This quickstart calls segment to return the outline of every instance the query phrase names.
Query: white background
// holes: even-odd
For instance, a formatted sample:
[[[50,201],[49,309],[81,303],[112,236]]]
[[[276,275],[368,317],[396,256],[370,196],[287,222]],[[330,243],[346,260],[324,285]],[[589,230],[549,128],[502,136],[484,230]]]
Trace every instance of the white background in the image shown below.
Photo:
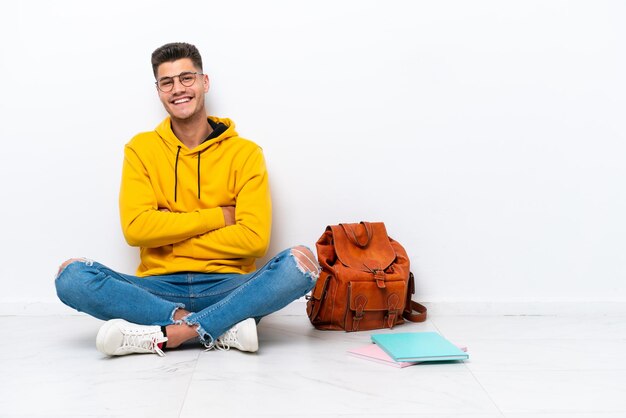
[[[275,210],[271,253],[300,242],[312,247],[328,223],[384,220],[389,233],[407,247],[418,282],[416,300],[438,303],[619,303],[626,303],[626,200],[625,185],[626,125],[626,5],[617,1],[291,1],[88,1],[5,1],[0,14],[1,144],[0,161],[1,279],[0,312],[31,312],[58,305],[52,281],[59,263],[72,256],[87,256],[128,274],[135,271],[138,250],[128,247],[121,234],[117,206],[123,146],[135,133],[153,129],[165,115],[154,89],[149,54],[164,42],[185,41],[198,45],[212,83],[207,101],[211,114],[233,118],[240,134],[262,145],[268,162]]]

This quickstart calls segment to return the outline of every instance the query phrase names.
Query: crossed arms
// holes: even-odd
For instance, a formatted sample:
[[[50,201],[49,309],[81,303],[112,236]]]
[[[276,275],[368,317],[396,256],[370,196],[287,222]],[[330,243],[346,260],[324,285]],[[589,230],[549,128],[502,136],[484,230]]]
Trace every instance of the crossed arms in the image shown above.
[[[148,248],[154,248],[172,245],[174,253],[178,256],[209,259],[259,258],[264,255],[268,248],[271,225],[271,203],[268,180],[263,156],[261,150],[257,148],[245,159],[235,174],[237,177],[232,190],[224,191],[224,195],[235,195],[234,202],[224,198],[222,204],[206,208],[195,208],[185,211],[173,211],[167,198],[165,182],[159,177],[170,173],[158,173],[153,169],[148,169],[135,150],[127,146],[125,151],[120,198],[120,210],[123,233],[128,243],[133,246]]]

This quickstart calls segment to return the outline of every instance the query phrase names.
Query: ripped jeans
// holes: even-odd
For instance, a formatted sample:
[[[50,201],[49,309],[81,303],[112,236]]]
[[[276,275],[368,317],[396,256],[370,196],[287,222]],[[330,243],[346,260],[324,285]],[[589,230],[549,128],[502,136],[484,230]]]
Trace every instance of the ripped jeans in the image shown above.
[[[292,253],[297,249],[287,249],[280,253],[259,270],[246,274],[198,273],[189,272],[145,277],[139,277],[118,273],[96,262],[84,259],[70,263],[60,272],[55,281],[57,293],[62,302],[75,309],[103,320],[121,318],[137,324],[166,326],[181,323],[173,319],[176,309],[183,308],[192,313],[183,319],[189,325],[198,325],[197,331],[203,344],[210,344],[234,325],[248,318],[254,318],[258,323],[262,317],[280,309],[309,292],[313,287],[319,274],[319,267],[316,262],[314,271],[306,270]]]

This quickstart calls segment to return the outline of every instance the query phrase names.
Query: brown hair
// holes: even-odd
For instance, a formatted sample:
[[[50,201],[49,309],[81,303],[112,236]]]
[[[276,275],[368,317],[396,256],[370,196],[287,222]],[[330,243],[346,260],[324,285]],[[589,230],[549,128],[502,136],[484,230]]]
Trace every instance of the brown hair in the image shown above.
[[[191,59],[194,66],[198,69],[202,71],[202,58],[197,48],[193,45],[188,43],[177,42],[175,43],[168,43],[156,49],[152,54],[151,60],[153,71],[155,78],[156,78],[158,66],[165,62],[172,62],[180,59],[187,58]]]

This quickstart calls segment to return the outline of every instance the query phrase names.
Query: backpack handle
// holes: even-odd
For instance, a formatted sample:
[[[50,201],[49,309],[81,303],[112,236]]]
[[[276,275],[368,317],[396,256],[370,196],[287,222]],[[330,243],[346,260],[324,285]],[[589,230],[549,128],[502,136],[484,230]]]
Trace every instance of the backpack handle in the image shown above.
[[[365,248],[370,243],[372,236],[372,230],[371,225],[367,222],[361,221],[360,224],[362,224],[365,228],[367,236],[367,240],[363,243],[359,242],[359,241],[353,229],[345,224],[341,223],[339,224],[343,229],[349,241],[360,248]]]

